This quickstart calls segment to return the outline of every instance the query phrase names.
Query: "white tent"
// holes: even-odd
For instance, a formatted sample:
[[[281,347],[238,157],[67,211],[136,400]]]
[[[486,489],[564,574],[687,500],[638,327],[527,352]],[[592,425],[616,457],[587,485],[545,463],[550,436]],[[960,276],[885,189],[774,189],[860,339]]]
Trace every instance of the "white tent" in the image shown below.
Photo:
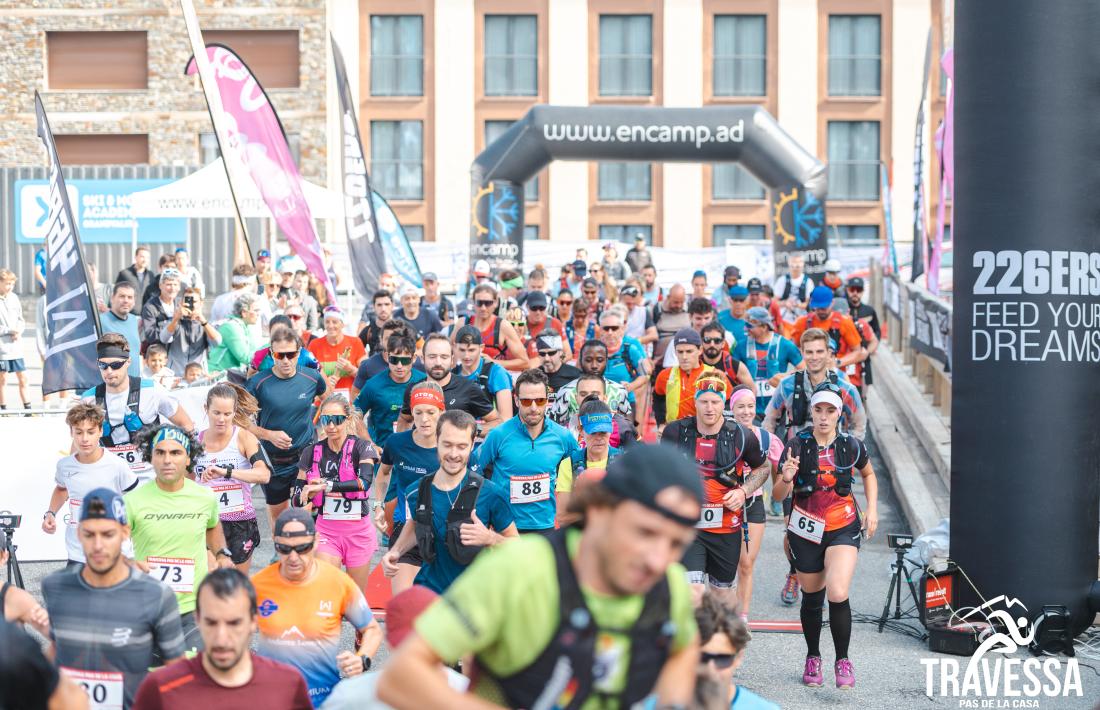
[[[236,216],[222,160],[219,158],[195,172],[171,183],[153,189],[132,193],[130,197],[131,218],[231,218]],[[313,219],[343,219],[343,195],[303,179],[303,191]],[[247,179],[237,197],[243,217],[271,218],[272,216],[254,183]]]

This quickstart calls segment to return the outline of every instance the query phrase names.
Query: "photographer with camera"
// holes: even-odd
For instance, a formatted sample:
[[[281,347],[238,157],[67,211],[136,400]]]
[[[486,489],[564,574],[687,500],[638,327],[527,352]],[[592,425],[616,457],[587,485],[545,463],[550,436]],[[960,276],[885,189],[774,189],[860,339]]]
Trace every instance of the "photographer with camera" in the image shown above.
[[[0,619],[11,623],[29,624],[44,636],[48,637],[50,629],[49,618],[46,611],[34,598],[31,594],[8,581],[3,581],[0,585]],[[9,532],[15,528],[0,528],[0,567],[7,565],[10,557],[9,546]]]
[[[198,362],[205,366],[207,349],[213,344],[221,344],[221,334],[203,317],[201,295],[198,289],[189,287],[183,290],[182,298],[176,299],[181,289],[179,271],[169,267],[160,276],[158,297],[149,299],[142,309],[142,338],[144,343],[160,342],[168,349],[168,366],[173,372],[182,373],[189,362]]]
[[[847,655],[853,620],[848,597],[863,532],[872,538],[878,525],[877,505],[878,487],[866,447],[861,440],[839,429],[838,424],[843,404],[840,387],[831,383],[824,383],[816,387],[810,399],[812,426],[789,441],[781,459],[781,474],[773,486],[773,500],[783,500],[793,490],[793,505],[787,526],[789,546],[802,590],[801,622],[808,650],[803,677],[803,684],[813,687],[823,686],[822,661],[819,646],[822,624],[821,614],[825,597],[829,597],[829,621],[836,655],[835,668],[836,686],[840,689],[855,688],[854,669]],[[867,505],[862,514],[853,491],[854,471],[860,474],[864,483]]]

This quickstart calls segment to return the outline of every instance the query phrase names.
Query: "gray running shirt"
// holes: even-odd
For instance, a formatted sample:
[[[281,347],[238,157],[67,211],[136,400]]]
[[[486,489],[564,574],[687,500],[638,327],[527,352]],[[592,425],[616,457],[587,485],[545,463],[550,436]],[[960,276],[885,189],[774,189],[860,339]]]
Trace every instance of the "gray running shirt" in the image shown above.
[[[185,648],[176,596],[170,588],[133,567],[128,579],[112,587],[95,589],[85,582],[79,569],[52,573],[42,581],[42,592],[51,623],[51,638],[57,647],[56,662],[61,668],[97,673],[101,679],[100,683],[76,680],[89,691],[92,708],[111,704],[121,684],[123,710],[130,708],[138,687],[158,658],[163,660],[182,656]],[[96,704],[96,693],[108,702]]]

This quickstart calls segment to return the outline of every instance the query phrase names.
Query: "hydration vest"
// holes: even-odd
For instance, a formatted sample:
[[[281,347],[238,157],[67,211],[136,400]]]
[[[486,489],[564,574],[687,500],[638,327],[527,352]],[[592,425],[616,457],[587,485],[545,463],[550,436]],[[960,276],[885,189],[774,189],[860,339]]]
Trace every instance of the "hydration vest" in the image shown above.
[[[476,382],[484,392],[495,409],[496,403],[494,394],[490,391],[489,384],[491,370],[494,363],[491,359],[482,357],[483,359],[476,376]],[[467,377],[467,375],[463,374],[461,364],[453,368],[452,373],[460,377]]]
[[[789,426],[802,427],[806,423],[809,413],[809,397],[805,392],[805,381],[806,375],[805,370],[797,370],[794,375],[794,384],[789,413]],[[835,371],[829,370],[827,374],[827,382],[838,386],[839,378]]]
[[[578,479],[581,474],[587,469],[587,448],[581,448],[571,454],[570,459],[574,482]],[[607,465],[610,465],[611,461],[622,453],[620,449],[615,447],[609,446],[608,450]]]
[[[131,443],[133,435],[142,428],[143,424],[139,413],[141,382],[141,378],[129,375],[129,387],[126,408],[123,421],[123,425],[127,432],[127,443]],[[103,432],[99,443],[106,448],[118,446],[114,441],[112,436],[114,427],[111,423],[106,404],[106,383],[101,383],[94,388],[95,405],[104,410]]]
[[[797,290],[796,300],[800,302],[806,301],[806,286],[808,282],[808,276],[804,273]],[[779,298],[781,301],[785,301],[790,297],[793,286],[791,277],[788,274],[785,279],[785,285],[782,293]]]
[[[445,545],[452,558],[461,565],[470,565],[483,546],[478,545],[466,545],[461,542],[460,528],[462,524],[471,522],[476,503],[485,480],[480,474],[469,470],[467,479],[446,517]],[[416,538],[420,555],[426,563],[431,564],[436,560],[437,556],[433,522],[433,508],[432,483],[435,475],[426,475],[419,481],[417,507],[414,516]]]
[[[818,446],[811,431],[799,432],[796,439],[799,445],[799,468],[794,483],[794,496],[799,497],[807,496],[813,491],[833,489],[838,496],[845,497],[851,494],[853,479],[852,470],[862,450],[862,444],[855,436],[839,431],[833,444],[835,452],[834,456],[835,470],[833,474],[836,480],[834,486],[821,486],[818,481],[820,476]]]
[[[560,597],[559,627],[542,653],[527,667],[505,678],[488,673],[501,688],[511,708],[555,707],[570,710],[578,710],[590,697],[597,696],[607,700],[603,705],[625,708],[632,707],[651,693],[657,681],[657,673],[667,660],[676,629],[670,618],[670,590],[666,574],[645,596],[642,610],[636,622],[625,628],[598,627],[587,606],[567,550],[566,527],[547,536],[554,553]],[[624,688],[614,695],[594,690],[599,666],[596,643],[601,631],[618,633],[628,638],[630,644],[629,661]],[[489,672],[479,667],[478,672]]]
[[[339,481],[344,482],[358,479],[358,473],[352,461],[352,454],[358,439],[354,436],[348,436],[345,441],[340,452],[339,466],[338,471]],[[328,445],[324,442],[318,442],[313,446],[312,465],[310,472],[311,480],[325,478],[318,469],[323,458],[323,447]],[[352,500],[366,500],[368,496],[368,491],[356,491],[342,494],[344,498]],[[315,509],[320,509],[323,503],[323,492],[318,492],[312,499]]]
[[[505,348],[500,341],[500,336],[502,321],[500,317],[496,316],[492,316],[492,322],[486,329],[481,331],[483,346],[483,354],[489,360],[494,360],[498,358],[505,352]]]
[[[744,426],[727,419],[716,437],[715,470],[708,472],[708,476],[730,488],[736,488],[742,485],[744,478],[737,472],[745,450],[747,435]],[[695,417],[678,420],[679,428],[677,446],[694,459],[696,450],[696,443],[699,436]]]

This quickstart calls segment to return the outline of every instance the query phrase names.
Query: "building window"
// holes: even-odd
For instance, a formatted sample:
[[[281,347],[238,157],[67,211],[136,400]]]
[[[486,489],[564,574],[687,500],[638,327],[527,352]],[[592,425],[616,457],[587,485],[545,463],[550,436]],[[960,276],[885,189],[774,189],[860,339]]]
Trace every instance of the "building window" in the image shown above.
[[[650,201],[652,189],[651,163],[619,162],[600,162],[598,166],[598,201],[603,202],[632,201]]]
[[[727,242],[746,241],[758,241],[766,239],[766,229],[764,225],[744,224],[720,224],[712,226],[712,246],[723,247]]]
[[[405,121],[371,121],[371,172],[374,188],[387,199],[402,200],[423,200],[423,125],[421,121],[409,120]]]
[[[72,135],[54,135],[59,161],[64,165],[149,164],[149,143],[147,134],[72,134]]]
[[[404,231],[409,242],[421,242],[425,241],[424,229],[423,225],[403,225]]]
[[[206,165],[221,157],[220,147],[213,132],[204,132],[199,134],[199,159],[201,165]],[[288,133],[286,137],[291,154],[296,164],[300,167],[300,133]]]
[[[297,88],[300,83],[299,73],[300,69],[299,34],[298,30],[211,30],[202,32],[205,43],[219,43],[231,48],[249,68],[259,83],[266,88]]]
[[[848,245],[852,246],[867,245],[875,245],[879,244],[879,229],[878,225],[834,225],[835,234],[840,245]]]
[[[85,32],[46,32],[46,44],[48,85],[51,90],[97,89],[106,90],[125,90],[146,89],[148,72],[147,33],[143,31],[89,31]]]
[[[830,200],[875,201],[879,199],[879,123],[875,121],[829,121],[828,126],[828,179]]]
[[[537,63],[538,56],[537,37],[537,17],[533,15],[486,15],[484,26],[484,92],[486,96],[536,96],[538,92]]]
[[[484,133],[486,146],[491,144],[507,131],[507,129],[515,122],[510,120],[487,120],[485,123]],[[540,184],[539,177],[535,176],[525,184],[524,194],[525,196],[525,202],[534,202],[538,201],[539,197]]]
[[[765,198],[765,188],[759,181],[740,165],[733,163],[721,163],[713,165],[712,190],[712,200],[761,200]]]
[[[952,228],[950,224],[946,224],[948,225],[944,225],[943,232],[943,236],[942,240],[944,244],[950,243],[952,239]]]
[[[604,96],[652,96],[652,17],[648,15],[601,15],[599,19],[599,95]]]
[[[881,96],[881,18],[877,15],[834,15],[829,17],[828,92],[830,96]]]
[[[713,55],[713,96],[765,96],[767,92],[766,85],[766,15],[719,15],[714,17]]]
[[[423,36],[423,18],[419,15],[371,15],[371,68],[370,72],[371,92],[372,96],[423,96],[424,55]]]
[[[635,237],[640,235],[644,238],[647,245],[652,245],[653,229],[651,225],[647,225],[632,224],[630,225],[599,225],[599,241],[615,241],[633,244]]]
[[[540,231],[538,225],[524,225],[523,239],[526,241],[534,241],[538,240]]]

